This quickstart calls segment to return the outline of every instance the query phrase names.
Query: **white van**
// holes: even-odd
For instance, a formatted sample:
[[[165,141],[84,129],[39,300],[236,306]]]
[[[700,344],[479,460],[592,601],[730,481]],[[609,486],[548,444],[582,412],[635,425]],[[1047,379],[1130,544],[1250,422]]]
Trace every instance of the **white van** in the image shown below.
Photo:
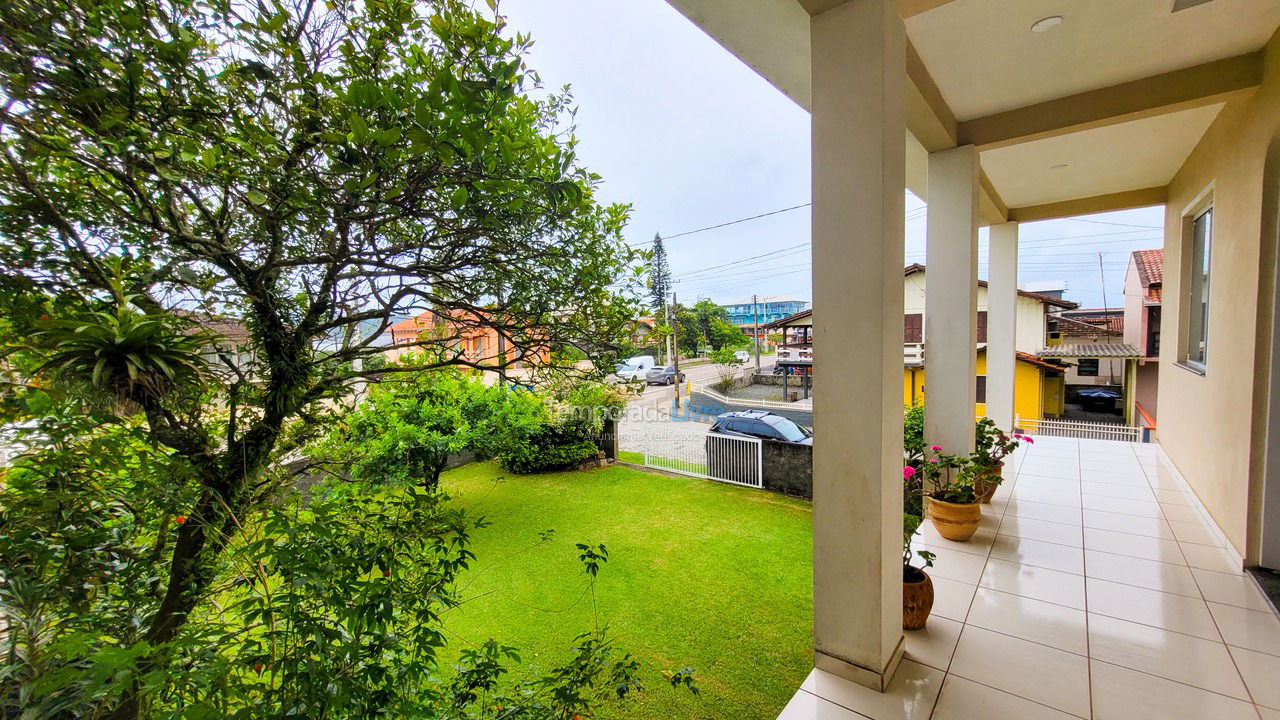
[[[746,350],[738,350],[734,352],[734,355],[740,362],[745,363],[749,362],[750,358],[750,353]]]
[[[629,381],[638,380],[644,380],[647,371],[655,366],[655,359],[651,356],[645,355],[629,358],[618,365],[615,375],[620,379]]]

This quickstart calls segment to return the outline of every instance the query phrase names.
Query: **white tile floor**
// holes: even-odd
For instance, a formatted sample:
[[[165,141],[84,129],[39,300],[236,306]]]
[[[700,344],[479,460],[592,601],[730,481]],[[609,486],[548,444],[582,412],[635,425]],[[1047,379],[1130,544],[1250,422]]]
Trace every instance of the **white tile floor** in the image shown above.
[[[979,533],[966,544],[946,541],[926,521],[917,544],[938,554],[931,572],[937,598],[926,629],[906,633],[907,653],[887,692],[879,694],[815,669],[778,720],[1071,720],[1280,720],[1280,621],[1189,491],[1155,446],[1039,437],[1006,465],[1007,478],[985,513]]]

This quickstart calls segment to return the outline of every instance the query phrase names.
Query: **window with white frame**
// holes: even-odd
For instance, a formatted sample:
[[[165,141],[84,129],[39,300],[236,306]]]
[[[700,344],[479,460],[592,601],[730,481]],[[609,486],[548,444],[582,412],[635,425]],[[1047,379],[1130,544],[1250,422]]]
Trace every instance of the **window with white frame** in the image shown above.
[[[1210,268],[1213,208],[1209,207],[1196,214],[1191,222],[1190,249],[1183,277],[1187,303],[1183,325],[1185,344],[1182,350],[1184,364],[1202,371],[1207,367],[1209,316]]]

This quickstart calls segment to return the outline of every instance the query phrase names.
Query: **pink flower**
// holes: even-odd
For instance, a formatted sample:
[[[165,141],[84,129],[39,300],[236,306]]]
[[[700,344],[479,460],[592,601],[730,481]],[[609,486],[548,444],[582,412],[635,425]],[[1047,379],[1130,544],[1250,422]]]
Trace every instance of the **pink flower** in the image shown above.
[[[933,452],[940,452],[942,451],[942,447],[938,445],[934,445],[930,447]]]
[[[916,473],[916,468],[909,466],[903,467],[903,476],[904,480],[909,479]]]
[[[1029,444],[1034,444],[1034,441],[1031,437],[1027,436],[1023,436],[1022,440],[1023,440]]]
[[[932,458],[928,460],[931,463],[937,463],[940,461],[936,458]]]

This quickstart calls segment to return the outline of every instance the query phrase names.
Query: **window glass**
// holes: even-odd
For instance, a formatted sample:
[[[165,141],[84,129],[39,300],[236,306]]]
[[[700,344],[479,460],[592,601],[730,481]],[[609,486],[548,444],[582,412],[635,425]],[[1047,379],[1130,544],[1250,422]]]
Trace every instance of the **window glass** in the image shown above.
[[[781,437],[770,425],[762,421],[755,421],[750,424],[750,428],[747,432],[758,437],[774,439]]]
[[[1212,237],[1212,207],[1199,215],[1193,220],[1191,252],[1185,276],[1188,299],[1185,329],[1186,333],[1186,345],[1184,349],[1184,359],[1187,364],[1202,369],[1207,365],[1208,309],[1210,278],[1210,260]]]
[[[1098,376],[1099,370],[1099,359],[1093,358],[1078,359],[1077,375],[1084,377],[1094,377]]]
[[[784,439],[791,442],[798,442],[804,439],[806,436],[799,426],[792,422],[781,422],[773,426],[773,429]]]
[[[986,393],[987,377],[984,375],[978,375],[976,378],[976,403],[986,403]]]

